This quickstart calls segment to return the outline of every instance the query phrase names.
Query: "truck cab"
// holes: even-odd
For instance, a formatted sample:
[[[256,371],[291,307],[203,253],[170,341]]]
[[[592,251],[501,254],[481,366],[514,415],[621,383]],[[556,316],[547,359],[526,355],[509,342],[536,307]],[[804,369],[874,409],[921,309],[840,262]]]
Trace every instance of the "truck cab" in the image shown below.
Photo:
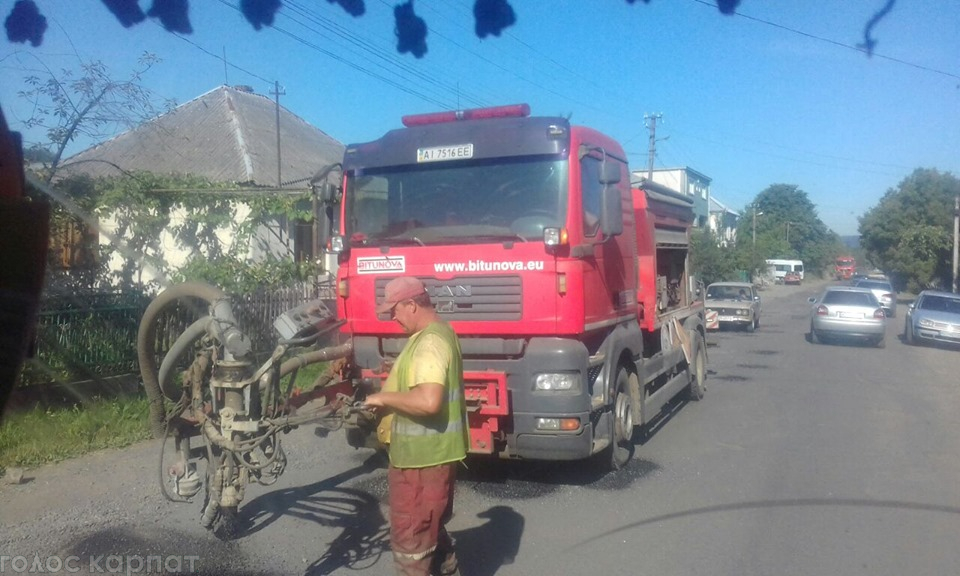
[[[683,198],[652,190],[662,214],[660,227],[647,209],[648,193],[631,187],[625,153],[619,143],[592,129],[572,125],[563,117],[530,117],[527,104],[403,117],[404,128],[389,131],[377,141],[348,145],[343,162],[342,202],[339,232],[331,244],[338,254],[337,309],[353,342],[355,362],[368,380],[382,380],[407,339],[398,325],[375,311],[389,279],[408,274],[422,279],[439,314],[455,328],[462,346],[472,452],[510,458],[578,459],[611,449],[643,421],[642,379],[631,385],[622,371],[637,375],[646,350],[664,351],[659,332],[661,314],[671,311],[682,321],[697,312],[686,269],[691,207]],[[681,376],[685,387],[688,361],[680,351],[679,332],[698,329],[694,323],[667,321],[671,337],[665,347],[673,351],[669,366],[656,366],[657,375]],[[614,434],[619,387],[631,387],[620,400],[619,438]],[[681,306],[691,314],[675,314]]]

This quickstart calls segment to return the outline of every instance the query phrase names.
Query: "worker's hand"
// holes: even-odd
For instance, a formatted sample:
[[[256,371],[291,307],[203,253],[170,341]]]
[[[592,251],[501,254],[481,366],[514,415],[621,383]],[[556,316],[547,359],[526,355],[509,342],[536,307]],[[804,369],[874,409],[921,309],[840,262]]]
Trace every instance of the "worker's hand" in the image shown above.
[[[385,406],[383,402],[382,395],[379,393],[375,393],[366,397],[363,402],[363,407],[366,409],[372,409],[381,408]]]

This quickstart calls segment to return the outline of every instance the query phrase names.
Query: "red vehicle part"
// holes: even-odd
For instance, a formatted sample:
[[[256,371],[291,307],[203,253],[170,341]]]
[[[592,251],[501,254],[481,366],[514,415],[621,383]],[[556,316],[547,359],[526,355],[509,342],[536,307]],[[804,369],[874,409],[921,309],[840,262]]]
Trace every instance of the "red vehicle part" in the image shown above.
[[[465,395],[470,436],[470,453],[493,454],[495,445],[504,429],[504,423],[510,414],[506,373],[491,371],[464,371]],[[385,381],[387,374],[364,370],[362,375]]]

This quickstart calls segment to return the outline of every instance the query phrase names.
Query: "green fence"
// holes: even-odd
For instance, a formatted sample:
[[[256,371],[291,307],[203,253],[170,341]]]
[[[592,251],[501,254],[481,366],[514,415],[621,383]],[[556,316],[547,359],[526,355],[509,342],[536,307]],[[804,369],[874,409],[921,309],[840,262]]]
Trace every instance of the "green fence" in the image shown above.
[[[100,381],[113,377],[133,374],[139,379],[139,368],[136,345],[140,321],[152,298],[138,293],[100,293],[69,296],[48,297],[41,304],[34,357],[24,365],[18,385],[22,387],[51,384],[68,384],[87,381]],[[232,307],[241,330],[251,338],[255,355],[264,358],[273,350],[277,338],[272,321],[283,311],[317,297],[319,288],[310,284],[290,288],[232,298]],[[205,302],[186,300],[168,308],[158,320],[155,352],[159,362],[187,326],[208,312]]]
[[[128,293],[102,293],[71,296],[47,297],[41,304],[34,357],[24,365],[19,385],[78,382],[135,372],[137,368],[136,337],[140,319],[150,299],[140,294]]]

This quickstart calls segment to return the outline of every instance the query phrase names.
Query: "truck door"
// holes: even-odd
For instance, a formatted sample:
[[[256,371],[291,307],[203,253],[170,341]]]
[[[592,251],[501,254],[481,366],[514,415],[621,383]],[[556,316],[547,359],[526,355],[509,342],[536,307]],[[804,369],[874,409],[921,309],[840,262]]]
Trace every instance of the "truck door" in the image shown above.
[[[624,226],[624,233],[613,238],[605,238],[600,228],[601,199],[604,187],[601,181],[601,164],[604,160],[603,155],[591,153],[580,159],[581,211],[583,243],[592,247],[592,254],[583,258],[584,268],[584,319],[586,327],[618,317],[636,304],[636,293],[631,280],[635,275],[631,245],[634,233],[632,217],[629,224]],[[621,182],[614,185],[619,188],[621,198],[629,198],[629,178],[625,164],[607,155],[605,161],[621,164]],[[632,215],[632,211],[627,209],[623,215]]]

